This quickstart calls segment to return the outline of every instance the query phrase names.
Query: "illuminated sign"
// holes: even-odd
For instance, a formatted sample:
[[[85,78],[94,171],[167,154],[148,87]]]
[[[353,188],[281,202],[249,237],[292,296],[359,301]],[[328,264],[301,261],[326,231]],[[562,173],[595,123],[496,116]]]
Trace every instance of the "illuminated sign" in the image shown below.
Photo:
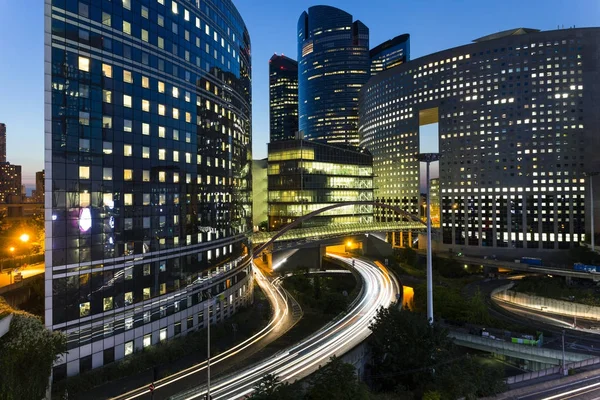
[[[89,207],[87,207],[80,210],[79,220],[78,222],[80,231],[82,232],[86,232],[91,228],[92,224],[92,220],[91,211]]]

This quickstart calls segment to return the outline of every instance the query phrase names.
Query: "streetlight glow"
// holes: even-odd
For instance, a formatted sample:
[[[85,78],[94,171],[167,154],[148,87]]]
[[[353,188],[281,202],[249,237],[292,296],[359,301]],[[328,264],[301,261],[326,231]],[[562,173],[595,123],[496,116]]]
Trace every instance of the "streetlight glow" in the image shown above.
[[[348,247],[352,247],[352,241],[348,241],[347,244]]]
[[[30,237],[28,234],[24,233],[18,238],[21,240],[21,241],[25,243],[29,241]]]
[[[14,247],[10,247],[9,250],[12,254],[15,250],[15,248]]]

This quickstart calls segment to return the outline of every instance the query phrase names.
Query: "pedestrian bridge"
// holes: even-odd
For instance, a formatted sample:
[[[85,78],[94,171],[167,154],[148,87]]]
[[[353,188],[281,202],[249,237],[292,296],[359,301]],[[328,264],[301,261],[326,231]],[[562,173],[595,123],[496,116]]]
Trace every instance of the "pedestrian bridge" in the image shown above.
[[[336,237],[376,232],[396,232],[400,231],[425,232],[425,226],[422,222],[412,221],[397,221],[395,222],[376,222],[368,224],[335,224],[316,227],[291,229],[276,237],[280,231],[266,232],[256,232],[252,234],[252,241],[254,245],[261,245],[271,241],[274,237],[277,242],[291,241],[298,242],[304,242],[321,240]]]

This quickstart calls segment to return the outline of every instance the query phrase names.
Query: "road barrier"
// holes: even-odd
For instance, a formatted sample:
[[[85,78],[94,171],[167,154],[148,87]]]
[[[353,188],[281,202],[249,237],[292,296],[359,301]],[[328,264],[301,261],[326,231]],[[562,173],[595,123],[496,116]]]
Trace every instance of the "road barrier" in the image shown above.
[[[560,366],[554,367],[538,371],[530,372],[523,374],[510,377],[506,378],[506,383],[510,385],[517,383],[531,380],[551,375],[560,374],[562,367]],[[600,364],[600,357],[596,357],[581,361],[566,364],[566,369],[568,370],[581,368],[589,366],[594,365]]]

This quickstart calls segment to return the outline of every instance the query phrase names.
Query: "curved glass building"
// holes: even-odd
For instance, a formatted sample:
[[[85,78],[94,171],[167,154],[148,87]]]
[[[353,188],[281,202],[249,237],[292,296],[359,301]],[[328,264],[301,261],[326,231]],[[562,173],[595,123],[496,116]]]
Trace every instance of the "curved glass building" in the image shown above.
[[[45,319],[47,327],[67,333],[68,352],[53,369],[55,378],[73,375],[120,359],[146,347],[205,326],[229,316],[240,306],[252,300],[251,249],[247,234],[251,229],[251,51],[249,34],[241,17],[230,0],[200,1],[168,0],[145,1],[45,0],[45,36],[46,302]]]
[[[370,65],[369,50],[369,30],[361,21],[353,21],[352,15],[331,6],[314,6],[300,16],[298,23],[298,99],[299,129],[307,140],[324,140],[330,143],[341,143],[357,145],[359,141],[358,130],[358,101],[360,89],[369,78]]]
[[[469,253],[485,249],[522,249],[524,256],[534,251],[567,249],[586,238],[586,207],[590,208],[587,172],[600,171],[600,160],[593,152],[600,144],[600,139],[594,130],[600,123],[600,113],[595,103],[600,94],[597,83],[600,79],[600,28],[568,29],[543,32],[521,28],[487,36],[467,45],[428,55],[379,73],[362,88],[360,106],[360,128],[363,144],[374,156],[375,196],[377,200],[399,204],[411,211],[418,209],[419,187],[419,166],[414,157],[419,150],[421,126],[437,122],[439,148],[442,155],[439,168],[442,244],[447,248]]]

